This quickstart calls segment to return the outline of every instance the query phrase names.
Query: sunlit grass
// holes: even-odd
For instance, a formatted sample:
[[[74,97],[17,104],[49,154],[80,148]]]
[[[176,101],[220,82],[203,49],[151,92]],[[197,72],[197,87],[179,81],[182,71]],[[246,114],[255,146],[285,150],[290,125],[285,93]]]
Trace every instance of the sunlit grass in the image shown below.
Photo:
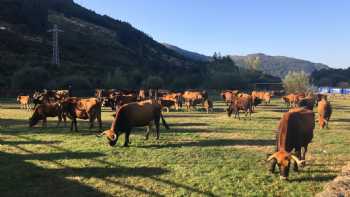
[[[251,120],[246,119],[238,120],[227,117],[223,103],[216,101],[216,112],[211,114],[200,112],[177,112],[165,113],[166,121],[170,124],[171,130],[167,131],[161,126],[161,139],[158,141],[151,137],[149,141],[144,141],[143,128],[138,130],[131,135],[131,143],[129,148],[123,148],[124,136],[120,138],[117,147],[108,147],[106,139],[95,137],[97,128],[89,131],[87,122],[78,121],[80,132],[70,132],[68,128],[56,128],[56,118],[51,119],[47,129],[43,129],[40,124],[35,128],[28,128],[28,119],[31,113],[21,109],[12,101],[2,101],[0,112],[1,125],[0,134],[0,196],[165,196],[310,196],[322,190],[323,185],[332,180],[339,172],[342,166],[349,160],[350,126],[350,101],[342,100],[333,101],[335,108],[329,130],[320,130],[316,126],[315,135],[307,156],[307,166],[298,173],[291,172],[289,182],[280,181],[277,174],[270,174],[267,169],[266,154],[272,153],[277,123],[282,114],[282,105],[277,98],[271,105],[258,107]],[[109,109],[104,109],[103,118],[105,128],[111,127],[112,113]]]

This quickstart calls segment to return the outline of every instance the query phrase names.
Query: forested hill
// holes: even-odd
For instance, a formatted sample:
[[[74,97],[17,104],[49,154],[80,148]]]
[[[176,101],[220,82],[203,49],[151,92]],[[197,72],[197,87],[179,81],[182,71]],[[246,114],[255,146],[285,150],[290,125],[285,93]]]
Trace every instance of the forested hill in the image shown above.
[[[282,78],[290,71],[303,71],[309,74],[311,74],[313,71],[330,68],[326,65],[318,63],[314,63],[309,61],[281,56],[271,56],[260,53],[256,54],[253,54],[245,56],[234,56],[236,55],[231,56],[238,66],[250,69],[254,69],[262,71],[267,74]]]
[[[219,60],[205,63],[188,58],[160,44],[144,33],[134,28],[129,24],[104,15],[100,15],[77,4],[70,0],[1,0],[0,5],[0,86],[16,88],[41,88],[46,87],[50,88],[63,87],[69,84],[75,84],[75,87],[85,88],[98,87],[129,88],[154,85],[173,88],[186,87],[196,88],[205,86],[204,82],[209,83],[215,66],[225,64],[221,67],[229,69],[225,73],[238,75],[238,71],[233,61]],[[60,67],[51,65],[51,45],[52,35],[46,31],[51,28],[56,23],[62,31],[59,41],[62,62]],[[277,79],[257,72],[253,73],[260,79],[276,81]],[[248,71],[241,71],[241,73],[253,74]],[[254,82],[255,79],[248,79],[248,82]]]

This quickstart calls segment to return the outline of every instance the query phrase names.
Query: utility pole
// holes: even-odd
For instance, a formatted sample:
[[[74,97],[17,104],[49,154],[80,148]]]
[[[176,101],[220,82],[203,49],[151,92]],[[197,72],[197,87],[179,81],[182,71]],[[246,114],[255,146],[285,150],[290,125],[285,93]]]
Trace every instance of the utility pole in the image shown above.
[[[55,24],[53,28],[53,29],[48,30],[48,32],[52,32],[52,48],[53,46],[52,53],[52,64],[56,65],[60,65],[59,47],[58,39],[58,35],[60,32],[64,32],[64,31],[59,29],[57,25]]]

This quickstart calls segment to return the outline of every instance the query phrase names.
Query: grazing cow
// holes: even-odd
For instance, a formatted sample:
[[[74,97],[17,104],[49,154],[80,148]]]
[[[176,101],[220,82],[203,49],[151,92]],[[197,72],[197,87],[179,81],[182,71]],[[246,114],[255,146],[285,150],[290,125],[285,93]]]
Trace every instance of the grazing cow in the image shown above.
[[[318,108],[317,106],[318,112],[318,119],[321,130],[322,129],[326,127],[328,128],[328,124],[332,113],[332,108],[330,102],[328,101],[324,98],[322,98],[318,103]]]
[[[58,117],[58,120],[57,127],[59,126],[63,118],[64,122],[64,123],[66,127],[66,115],[64,114],[62,105],[60,103],[56,102],[57,103],[46,103],[40,104],[35,107],[34,112],[32,116],[29,120],[29,126],[31,127],[35,126],[41,119],[43,122],[43,127],[46,127],[47,125],[47,117]]]
[[[270,92],[261,92],[253,91],[251,95],[252,95],[253,98],[258,98],[265,102],[266,105],[270,103],[272,95]]]
[[[164,100],[173,101],[174,103],[175,109],[178,111],[181,107],[182,109],[182,93],[170,93],[163,95],[160,99],[160,100]]]
[[[281,179],[288,179],[290,165],[292,160],[294,160],[294,170],[298,172],[298,167],[305,163],[305,156],[307,151],[308,145],[311,141],[313,137],[313,131],[315,127],[314,114],[312,111],[304,108],[295,108],[284,114],[282,118],[279,123],[278,132],[276,136],[276,152],[269,157],[267,161],[272,161],[270,169],[271,172],[274,172],[276,164],[278,165]],[[296,153],[296,156],[292,155],[293,149]],[[301,149],[303,148],[304,150],[303,155]]]
[[[182,96],[185,102],[186,107],[188,112],[189,110],[190,112],[190,107],[195,108],[195,106],[202,103],[207,99],[208,99],[208,95],[206,91],[185,91],[183,95]]]
[[[207,99],[203,102],[203,107],[206,111],[208,115],[209,111],[213,112],[214,111],[213,106],[213,102],[211,100]]]
[[[99,99],[95,98],[86,99],[72,98],[68,98],[62,102],[62,104],[64,112],[72,121],[70,129],[72,132],[74,126],[76,132],[78,131],[77,126],[77,119],[89,120],[90,124],[90,129],[94,126],[94,122],[96,118],[98,120],[100,132],[102,128],[101,111],[101,102]]]
[[[30,96],[18,96],[17,98],[17,102],[19,102],[21,110],[22,109],[27,109],[29,111],[31,109],[30,104]]]
[[[228,113],[228,115],[230,118],[233,112],[235,115],[235,119],[238,115],[238,119],[240,119],[239,113],[241,110],[245,112],[245,116],[247,117],[249,113],[250,120],[251,119],[252,109],[252,105],[253,105],[252,101],[252,97],[249,95],[242,95],[231,103],[227,111]]]
[[[129,143],[129,137],[131,132],[134,127],[141,127],[148,126],[146,134],[146,139],[148,139],[149,134],[151,127],[153,121],[156,127],[157,140],[160,137],[159,128],[160,119],[162,119],[162,122],[166,129],[170,129],[169,128],[163,117],[161,110],[161,105],[157,101],[153,100],[146,100],[146,101],[130,103],[123,106],[117,110],[116,115],[112,123],[111,129],[105,131],[98,136],[106,135],[110,146],[114,146],[117,142],[119,136],[123,133],[125,133],[125,139],[124,146],[127,147]]]
[[[116,110],[115,109],[120,107],[125,104],[133,102],[136,102],[138,99],[138,95],[132,93],[128,94],[125,94],[121,92],[114,92],[107,97],[103,99],[103,104],[101,104],[105,107],[111,107],[112,110]]]
[[[282,97],[282,100],[287,103],[287,106],[290,107],[295,107],[297,106],[300,99],[304,97],[303,96],[298,94],[289,94],[289,95]]]

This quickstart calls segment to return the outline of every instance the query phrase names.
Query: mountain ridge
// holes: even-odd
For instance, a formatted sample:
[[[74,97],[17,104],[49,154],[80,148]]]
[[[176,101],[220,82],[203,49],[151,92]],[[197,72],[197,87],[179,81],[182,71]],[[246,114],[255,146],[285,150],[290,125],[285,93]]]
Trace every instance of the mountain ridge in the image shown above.
[[[248,69],[258,70],[270,75],[277,77],[283,78],[290,71],[303,71],[310,75],[315,71],[323,69],[327,69],[331,68],[328,65],[320,63],[315,63],[308,60],[299,59],[297,58],[280,55],[275,56],[262,53],[252,53],[254,54],[242,55],[230,55],[231,59],[240,67]],[[186,50],[181,48],[167,43],[163,43],[163,45],[183,55],[188,58],[201,61],[211,61],[213,58],[202,54],[191,51]]]

